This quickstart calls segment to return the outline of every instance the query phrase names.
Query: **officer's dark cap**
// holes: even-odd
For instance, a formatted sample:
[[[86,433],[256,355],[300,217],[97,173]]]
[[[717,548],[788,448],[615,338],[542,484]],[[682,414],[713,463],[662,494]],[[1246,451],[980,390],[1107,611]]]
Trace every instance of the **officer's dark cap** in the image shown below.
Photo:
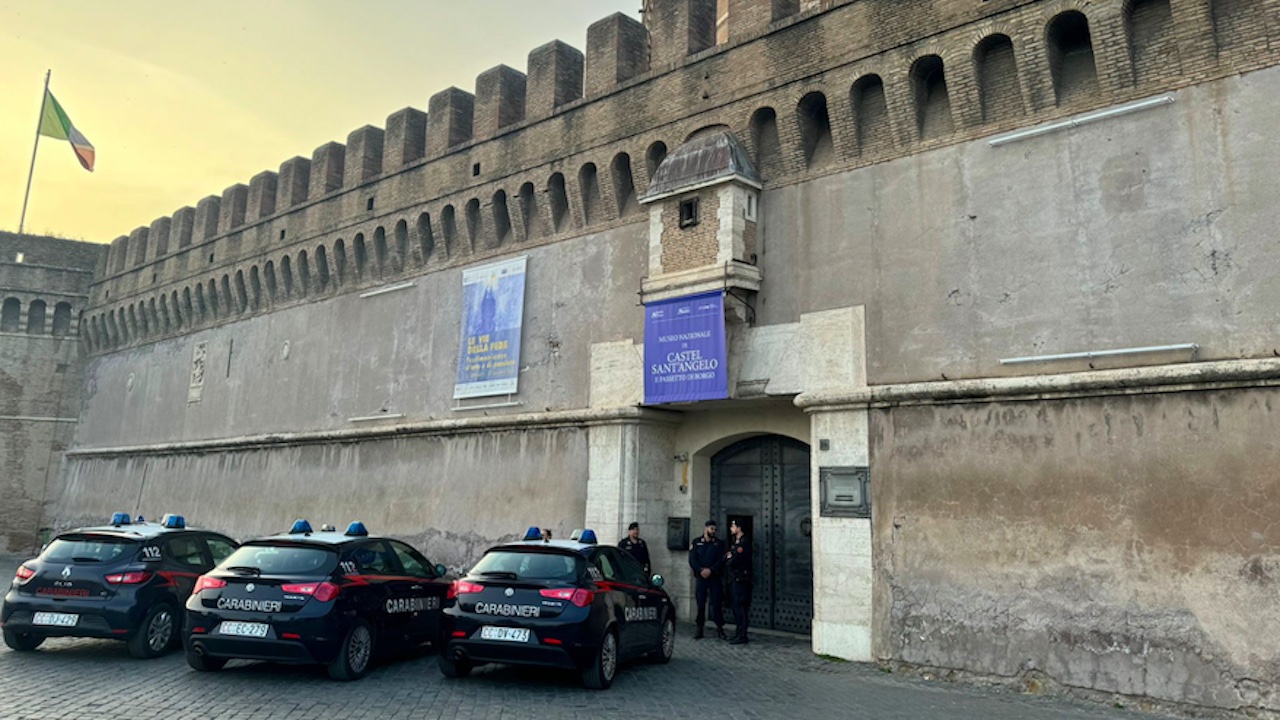
[[[638,522],[633,522],[628,526],[628,530],[634,530],[639,529],[639,526]]]
[[[705,527],[718,527],[718,522],[714,519],[710,519],[705,522]]]

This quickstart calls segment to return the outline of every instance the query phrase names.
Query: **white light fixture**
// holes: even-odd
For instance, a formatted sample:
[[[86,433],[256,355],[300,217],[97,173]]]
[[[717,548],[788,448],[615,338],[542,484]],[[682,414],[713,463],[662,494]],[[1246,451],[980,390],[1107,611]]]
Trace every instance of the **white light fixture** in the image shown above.
[[[1000,364],[1005,365],[1023,364],[1083,359],[1088,360],[1099,358],[1122,356],[1128,355],[1186,351],[1193,356],[1200,346],[1194,343],[1124,348],[1107,350],[1009,358],[1000,360]]]
[[[406,282],[362,293],[359,297],[363,299],[378,296],[406,289],[416,286],[416,280]]]

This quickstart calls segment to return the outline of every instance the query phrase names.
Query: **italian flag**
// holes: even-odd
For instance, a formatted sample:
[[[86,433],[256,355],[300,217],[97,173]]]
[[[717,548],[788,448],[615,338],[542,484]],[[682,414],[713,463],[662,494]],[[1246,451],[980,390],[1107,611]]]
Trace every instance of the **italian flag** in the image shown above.
[[[46,95],[40,127],[39,134],[57,139],[69,141],[80,163],[86,170],[93,171],[95,159],[95,150],[91,143],[74,126],[61,106],[52,94],[46,90]]]

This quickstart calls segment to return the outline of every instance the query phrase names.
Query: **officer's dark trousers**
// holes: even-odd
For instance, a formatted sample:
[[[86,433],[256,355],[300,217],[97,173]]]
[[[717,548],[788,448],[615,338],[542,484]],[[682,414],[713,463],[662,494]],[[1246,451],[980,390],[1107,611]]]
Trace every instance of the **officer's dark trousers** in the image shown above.
[[[736,630],[735,637],[746,639],[749,622],[749,610],[752,592],[751,582],[732,582],[730,587],[732,608]]]
[[[722,578],[715,576],[705,579],[699,576],[695,577],[697,610],[696,619],[696,627],[703,628],[706,618],[706,605],[710,598],[712,619],[717,628],[724,626],[723,604],[723,591]]]

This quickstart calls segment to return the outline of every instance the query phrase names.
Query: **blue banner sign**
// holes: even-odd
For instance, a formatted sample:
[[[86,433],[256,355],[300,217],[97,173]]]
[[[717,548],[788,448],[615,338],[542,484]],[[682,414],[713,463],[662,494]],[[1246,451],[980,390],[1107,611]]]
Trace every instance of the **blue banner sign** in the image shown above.
[[[728,397],[725,320],[723,307],[724,291],[672,299],[646,305],[645,344],[645,404],[654,404],[723,399]]]
[[[513,394],[517,393],[527,256],[463,271],[463,314],[454,398],[459,399]]]

